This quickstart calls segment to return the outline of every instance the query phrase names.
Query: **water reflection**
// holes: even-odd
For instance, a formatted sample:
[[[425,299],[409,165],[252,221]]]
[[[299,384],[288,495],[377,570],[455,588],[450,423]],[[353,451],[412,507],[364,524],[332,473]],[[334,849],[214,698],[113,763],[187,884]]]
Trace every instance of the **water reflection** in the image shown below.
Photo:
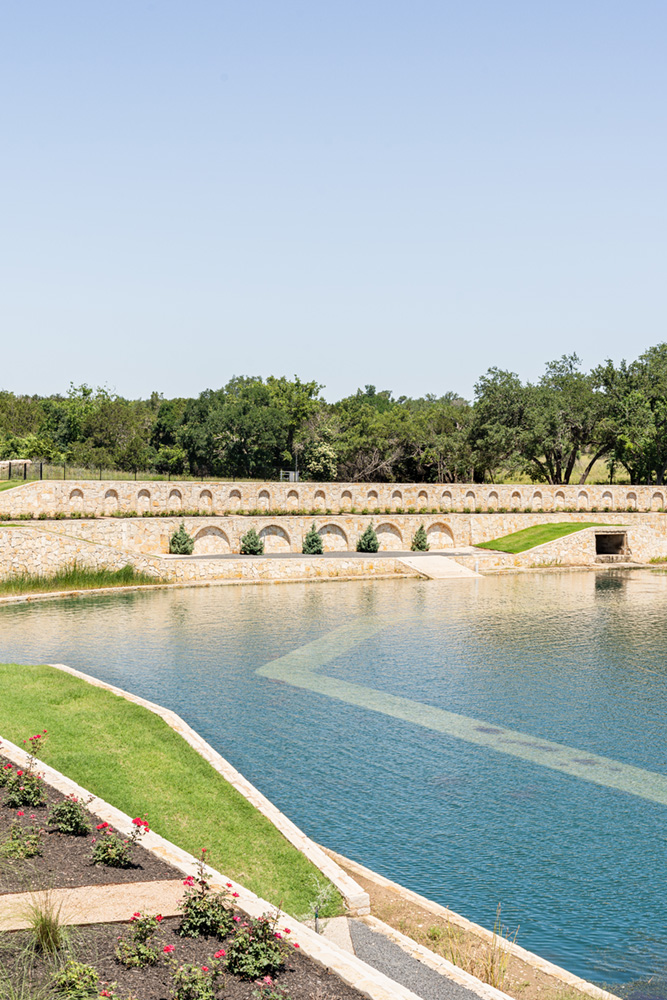
[[[618,984],[662,974],[667,942],[667,917],[664,912],[664,807],[396,719],[256,675],[256,669],[349,623],[381,620],[379,631],[328,662],[326,673],[334,678],[478,719],[489,729],[503,727],[577,748],[582,761],[601,756],[666,775],[667,666],[663,656],[667,576],[641,571],[632,573],[570,573],[435,583],[416,581],[200,589],[142,593],[7,607],[0,610],[0,659],[22,662],[65,662],[173,708],[313,836],[484,924],[491,924],[499,900],[507,923],[521,925],[520,943],[588,978]]]

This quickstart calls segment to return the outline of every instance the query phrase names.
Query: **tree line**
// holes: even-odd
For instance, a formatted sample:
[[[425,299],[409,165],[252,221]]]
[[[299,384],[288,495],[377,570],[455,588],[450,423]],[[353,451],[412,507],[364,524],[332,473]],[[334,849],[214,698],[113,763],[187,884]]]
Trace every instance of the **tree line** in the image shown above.
[[[608,361],[585,373],[575,353],[547,363],[539,381],[523,382],[516,373],[493,367],[477,380],[472,402],[452,392],[413,399],[369,386],[331,404],[323,399],[319,382],[275,377],[235,376],[219,389],[207,389],[194,398],[166,398],[154,391],[147,400],[128,400],[103,388],[71,385],[67,394],[42,397],[0,391],[0,459],[27,458],[88,468],[238,478],[275,478],[279,469],[298,469],[301,478],[325,481],[491,482],[521,474],[549,484],[585,483],[597,461],[605,461],[610,480],[623,469],[631,483],[663,484],[667,469],[667,344],[658,344],[630,363]]]

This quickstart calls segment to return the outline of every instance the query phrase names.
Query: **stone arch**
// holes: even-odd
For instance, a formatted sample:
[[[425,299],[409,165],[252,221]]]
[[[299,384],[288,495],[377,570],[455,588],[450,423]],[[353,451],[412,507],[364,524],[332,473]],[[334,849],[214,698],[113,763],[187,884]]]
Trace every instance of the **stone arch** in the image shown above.
[[[71,509],[75,511],[81,511],[83,504],[83,491],[75,487],[69,494],[69,504]]]
[[[376,529],[380,550],[401,550],[403,547],[403,542],[402,533],[396,525],[388,522],[382,522]]]
[[[378,494],[376,490],[369,490],[367,494],[367,503],[370,507],[372,505],[377,507],[379,503],[379,499]]]
[[[282,526],[272,524],[263,527],[259,532],[259,536],[264,542],[265,552],[287,552],[291,551],[291,544],[289,536]]]
[[[602,507],[608,507],[613,508],[613,494],[609,491],[605,491],[602,495]]]
[[[453,547],[454,543],[453,534],[449,526],[441,522],[437,522],[427,527],[427,539],[432,550],[439,550]]]
[[[497,509],[499,505],[499,497],[496,491],[491,491],[488,496],[487,501],[487,507],[490,509]]]
[[[212,554],[227,553],[231,551],[230,541],[226,533],[221,529],[215,526],[206,526],[199,531],[194,537],[194,554]]]
[[[578,492],[577,502],[577,506],[579,510],[588,510],[589,504],[589,498],[587,493],[584,489]]]
[[[391,497],[392,505],[395,507],[401,507],[403,498],[400,490],[393,490]]]
[[[510,505],[512,509],[521,507],[521,494],[518,490],[514,490],[511,495]]]
[[[149,491],[144,488],[139,491],[137,497],[137,507],[140,512],[149,510],[151,496]]]
[[[268,490],[261,490],[258,495],[258,507],[265,510],[269,508],[270,504],[270,494]]]
[[[664,495],[660,492],[655,492],[652,497],[651,502],[651,510],[659,510],[664,508]]]
[[[441,498],[441,505],[447,509],[452,509],[452,496],[451,492],[447,490],[442,493]]]
[[[421,490],[418,495],[417,502],[417,506],[422,507],[427,506],[428,502],[428,494],[426,490]]]
[[[104,501],[104,508],[105,514],[109,514],[119,509],[119,498],[115,489],[109,489],[105,492]]]
[[[200,491],[199,502],[200,508],[211,511],[212,507],[212,493],[207,489]]]
[[[230,507],[238,509],[241,505],[241,494],[240,490],[236,489],[232,489],[229,494],[228,502]]]
[[[325,508],[326,504],[326,495],[324,491],[320,489],[315,492],[314,498],[316,507],[320,506]]]
[[[476,502],[476,495],[474,491],[470,490],[465,493],[465,501],[464,506],[469,508],[474,509]]]
[[[348,490],[344,490],[341,494],[341,506],[352,506],[352,493]]]
[[[565,505],[565,495],[563,491],[560,490],[556,492],[554,499],[554,509],[562,509]]]
[[[294,490],[290,490],[287,495],[287,505],[293,509],[298,507],[299,497],[298,491]]]
[[[182,495],[179,489],[172,489],[169,494],[167,505],[169,510],[178,510],[182,509]]]
[[[543,507],[543,497],[541,491],[538,490],[533,493],[531,504],[533,510],[542,509]]]
[[[317,530],[322,538],[323,547],[325,551],[348,551],[349,547],[347,536],[343,528],[336,524],[327,524]]]
[[[628,492],[626,496],[626,506],[634,510],[637,510],[637,497],[636,493],[632,492]]]

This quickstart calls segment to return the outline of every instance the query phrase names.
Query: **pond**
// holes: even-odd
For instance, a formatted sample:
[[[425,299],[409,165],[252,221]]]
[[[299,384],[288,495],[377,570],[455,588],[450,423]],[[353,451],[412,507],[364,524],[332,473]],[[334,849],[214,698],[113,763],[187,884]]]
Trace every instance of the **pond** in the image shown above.
[[[667,599],[667,575],[643,570],[544,574],[434,582],[411,580],[151,591],[10,606],[0,609],[0,661],[64,662],[175,710],[314,839],[489,927],[501,903],[503,924],[519,929],[518,943],[586,978],[640,995],[667,996],[667,917],[664,886],[667,791],[667,664],[664,652]]]

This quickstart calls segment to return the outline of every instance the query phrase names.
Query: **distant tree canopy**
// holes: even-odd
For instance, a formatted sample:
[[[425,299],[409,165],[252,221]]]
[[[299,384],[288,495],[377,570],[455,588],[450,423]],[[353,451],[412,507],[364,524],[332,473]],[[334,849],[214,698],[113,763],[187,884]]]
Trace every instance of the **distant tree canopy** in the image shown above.
[[[71,385],[66,396],[26,396],[0,390],[0,459],[29,458],[91,468],[244,478],[274,478],[280,468],[299,470],[301,477],[319,480],[366,481],[482,482],[523,473],[536,482],[568,484],[579,462],[578,481],[585,482],[597,460],[605,460],[611,473],[622,467],[632,483],[663,483],[667,472],[667,344],[657,344],[631,363],[609,361],[585,373],[575,353],[547,363],[541,379],[523,383],[516,373],[491,367],[477,382],[472,404],[451,391],[412,400],[369,385],[334,403],[324,401],[319,382],[282,377],[234,376],[221,389],[207,389],[195,398],[165,399],[155,391],[148,400],[127,400],[105,389]]]

